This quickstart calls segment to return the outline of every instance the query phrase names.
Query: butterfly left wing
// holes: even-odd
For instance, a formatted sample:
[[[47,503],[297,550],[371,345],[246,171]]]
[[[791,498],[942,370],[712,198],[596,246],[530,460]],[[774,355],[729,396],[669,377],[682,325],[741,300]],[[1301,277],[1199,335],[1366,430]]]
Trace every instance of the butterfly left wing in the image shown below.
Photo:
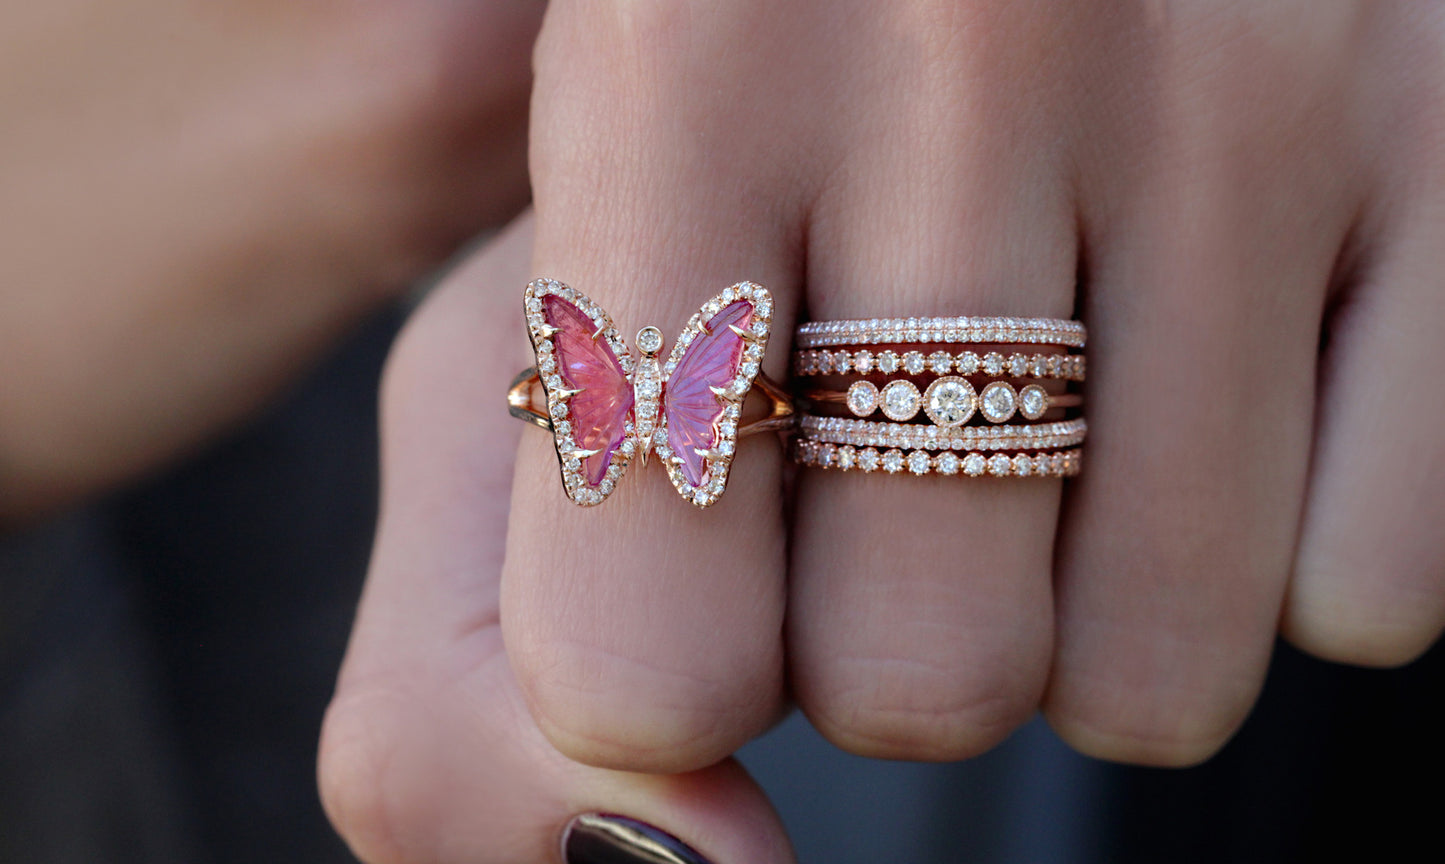
[[[759,370],[770,330],[772,304],[766,288],[745,281],[727,289],[704,305],[685,327],[663,369],[664,384],[656,450],[666,465],[671,481],[681,495],[699,506],[708,507],[722,494],[735,448],[742,403]]]
[[[574,502],[584,505],[598,504],[610,494],[636,449],[633,421],[634,397],[632,381],[633,359],[618,335],[609,316],[580,292],[554,280],[536,280],[528,285],[523,302],[547,402],[566,492]]]

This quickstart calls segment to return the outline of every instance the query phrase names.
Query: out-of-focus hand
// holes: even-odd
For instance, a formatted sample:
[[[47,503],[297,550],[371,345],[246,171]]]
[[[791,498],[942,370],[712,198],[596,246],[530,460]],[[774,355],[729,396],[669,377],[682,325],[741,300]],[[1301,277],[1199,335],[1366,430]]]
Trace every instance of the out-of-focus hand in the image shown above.
[[[0,14],[0,522],[53,507],[156,464],[260,403],[350,322],[440,259],[462,239],[518,210],[528,198],[524,145],[532,43],[544,5],[537,2],[447,2],[289,3],[258,0],[139,0],[129,3],[64,0],[8,4]]]

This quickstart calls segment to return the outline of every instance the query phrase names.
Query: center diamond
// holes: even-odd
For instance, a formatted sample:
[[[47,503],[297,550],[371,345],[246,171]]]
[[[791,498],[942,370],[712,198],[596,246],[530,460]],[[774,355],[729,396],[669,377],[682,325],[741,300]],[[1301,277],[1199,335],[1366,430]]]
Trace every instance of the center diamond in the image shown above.
[[[952,427],[962,425],[973,415],[976,405],[975,390],[969,382],[962,378],[954,376],[946,376],[935,380],[929,386],[924,395],[924,411],[935,424],[941,427]]]

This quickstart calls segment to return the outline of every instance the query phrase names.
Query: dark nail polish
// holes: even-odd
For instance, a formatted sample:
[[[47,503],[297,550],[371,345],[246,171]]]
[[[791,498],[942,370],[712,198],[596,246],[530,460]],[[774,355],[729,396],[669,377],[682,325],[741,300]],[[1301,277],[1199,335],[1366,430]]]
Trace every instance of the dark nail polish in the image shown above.
[[[677,838],[647,824],[625,817],[592,813],[574,817],[565,829],[562,840],[563,852],[567,864],[710,864],[707,860]]]

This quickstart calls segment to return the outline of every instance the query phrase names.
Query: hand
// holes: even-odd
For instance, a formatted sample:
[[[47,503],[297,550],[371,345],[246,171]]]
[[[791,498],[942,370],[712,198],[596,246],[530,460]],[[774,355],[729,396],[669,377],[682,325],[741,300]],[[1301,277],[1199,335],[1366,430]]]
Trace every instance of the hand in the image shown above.
[[[528,199],[524,149],[530,49],[542,3],[436,3],[305,4],[144,0],[122,6],[91,0],[9,5],[0,20],[0,116],[0,369],[0,524],[92,494],[190,447],[260,404],[358,318],[449,253],[460,240],[515,213]]]
[[[768,725],[791,693],[821,732],[855,754],[949,760],[986,750],[1041,706],[1060,735],[1086,754],[1131,762],[1182,766],[1209,757],[1242,722],[1259,691],[1277,629],[1318,656],[1365,664],[1403,663],[1432,643],[1445,619],[1445,453],[1435,430],[1445,412],[1413,376],[1443,366],[1445,313],[1445,17],[1437,7],[1371,4],[993,4],[939,3],[552,3],[537,48],[531,157],[537,220],[533,273],[571,282],[609,309],[625,334],[652,322],[671,335],[704,298],[743,277],[769,285],[778,301],[775,333],[784,335],[804,305],[811,319],[942,314],[1081,315],[1090,327],[1086,467],[1078,482],[1001,483],[802,471],[791,533],[784,521],[781,450],[766,439],[744,442],[721,505],[699,513],[678,500],[659,471],[633,470],[603,506],[579,511],[561,495],[548,436],[526,435],[518,452],[502,587],[502,628],[521,690],[540,727],[564,754],[590,765],[671,772],[712,764]],[[777,378],[788,360],[778,337],[764,368]],[[409,510],[434,500],[418,488]]]
[[[384,385],[382,527],[344,669],[326,721],[320,756],[320,784],[329,815],[358,856],[369,862],[467,861],[473,864],[555,860],[558,841],[572,816],[593,811],[619,813],[664,828],[716,862],[790,862],[791,854],[776,816],[741,768],[730,760],[689,774],[653,777],[587,767],[563,757],[542,735],[523,701],[501,637],[499,599],[513,453],[523,428],[498,407],[505,383],[523,357],[520,341],[495,336],[500,323],[520,316],[517,285],[526,284],[531,221],[523,219],[447,280],[410,322],[390,357]],[[574,863],[633,860],[607,856],[573,847],[567,859]]]

